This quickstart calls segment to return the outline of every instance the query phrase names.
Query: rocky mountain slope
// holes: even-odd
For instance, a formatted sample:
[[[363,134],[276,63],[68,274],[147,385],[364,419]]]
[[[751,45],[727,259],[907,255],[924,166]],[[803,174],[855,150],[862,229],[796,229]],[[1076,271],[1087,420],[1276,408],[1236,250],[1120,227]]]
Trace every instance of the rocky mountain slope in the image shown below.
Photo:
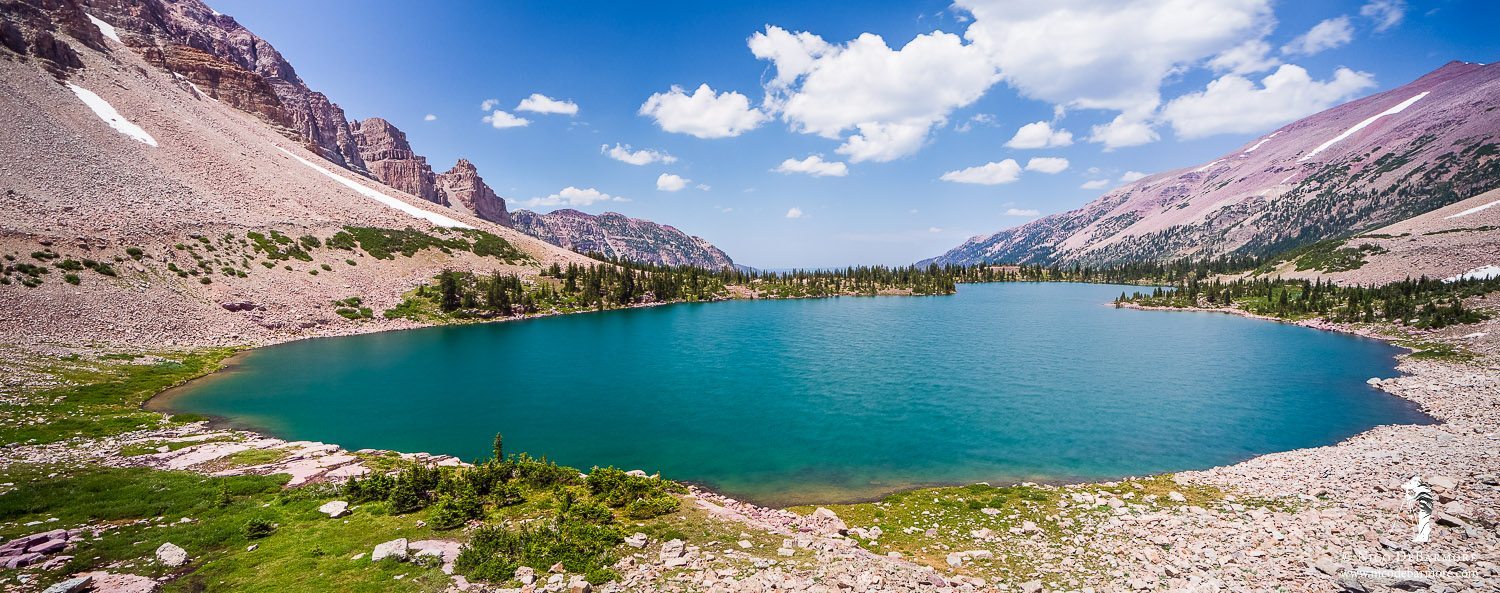
[[[1500,186],[1500,65],[1452,62],[1402,87],[1361,99],[1289,124],[1203,166],[1152,175],[1112,191],[1084,207],[970,240],[927,263],[1023,262],[1028,263],[1075,262],[1096,263],[1231,254],[1267,255],[1289,248],[1384,226],[1476,195]]]
[[[228,75],[196,79],[162,66],[142,39],[182,14],[227,24],[194,0],[131,2],[130,12],[109,13],[113,26],[93,10],[119,8],[112,2],[94,2],[89,8],[70,0],[9,1],[0,12],[0,112],[0,213],[0,332],[6,343],[73,343],[91,340],[155,347],[270,343],[304,336],[355,333],[412,325],[402,320],[344,318],[333,301],[357,298],[375,312],[399,305],[405,293],[447,269],[534,277],[542,266],[592,260],[479,217],[395,190],[322,159],[341,144],[308,141],[269,121],[267,114],[232,103],[231,97],[255,96],[253,71],[223,60],[211,63]],[[214,48],[218,34],[168,29],[183,40]],[[275,64],[267,47],[243,50],[253,65]],[[363,162],[348,126],[346,162]],[[346,235],[352,227],[374,242],[359,242]],[[410,255],[390,251],[391,244],[412,246]],[[262,44],[246,33],[234,38],[253,45]]]
[[[404,133],[383,118],[349,121],[341,108],[326,96],[309,88],[292,66],[269,42],[256,36],[227,15],[220,14],[198,0],[97,0],[84,4],[67,0],[16,0],[14,9],[7,9],[0,39],[15,52],[37,54],[53,70],[79,67],[67,44],[55,42],[58,30],[91,49],[106,50],[107,40],[95,20],[153,65],[172,74],[196,92],[255,115],[286,136],[300,142],[328,161],[430,202],[450,206],[498,224],[511,224],[504,200],[486,185],[471,162],[461,159],[448,173],[437,174],[407,141]],[[664,244],[659,255],[647,238],[674,234],[647,221],[636,221],[635,258],[652,263],[679,261],[685,243]],[[547,235],[555,245],[587,244],[590,238]],[[706,248],[691,259],[708,266],[717,260]]]
[[[562,209],[550,213],[540,214],[521,209],[512,215],[514,228],[533,236],[580,253],[598,253],[606,256],[665,265],[688,265],[712,269],[719,269],[735,265],[728,255],[702,238],[689,235],[671,226],[633,218],[615,212],[606,212],[596,216],[570,209]]]
[[[1462,201],[1343,240],[1336,240],[1319,244],[1302,255],[1280,263],[1264,274],[1293,278],[1318,278],[1343,284],[1381,284],[1423,274],[1436,278],[1450,278],[1462,275],[1500,276],[1500,188]]]

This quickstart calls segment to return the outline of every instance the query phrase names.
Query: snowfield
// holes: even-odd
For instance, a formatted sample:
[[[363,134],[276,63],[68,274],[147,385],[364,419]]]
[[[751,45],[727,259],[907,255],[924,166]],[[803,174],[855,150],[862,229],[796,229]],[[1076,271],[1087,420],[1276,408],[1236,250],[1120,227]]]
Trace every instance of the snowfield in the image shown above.
[[[1500,205],[1500,199],[1492,202],[1475,207],[1467,209],[1458,213],[1445,217],[1447,219],[1453,219],[1469,215],[1486,210],[1495,206]]]
[[[116,30],[112,25],[86,13],[87,18],[98,28],[103,35],[117,43],[123,43]]]
[[[1245,150],[1242,154],[1248,154],[1252,153],[1281,132],[1277,131],[1265,137],[1249,148]]]
[[[1398,114],[1429,94],[1429,91],[1424,91],[1387,110],[1369,118],[1359,123],[1332,139],[1319,146],[1299,159],[1299,161],[1305,161],[1335,144],[1349,137],[1372,124],[1379,119],[1386,116]]]
[[[144,144],[154,147],[158,146],[157,141],[142,128],[125,118],[109,103],[101,97],[93,92],[68,82],[67,87],[98,116],[116,130]]]
[[[417,218],[423,219],[437,225],[452,228],[474,228],[473,226],[443,215],[427,211],[390,196],[369,188],[335,173],[330,170],[303,158],[281,147],[275,148],[300,163],[324,175],[364,196],[375,200]]]
[[[1485,280],[1493,278],[1500,277],[1500,266],[1488,265],[1470,270],[1462,274],[1447,278],[1443,281],[1448,282],[1454,282],[1460,280]]]

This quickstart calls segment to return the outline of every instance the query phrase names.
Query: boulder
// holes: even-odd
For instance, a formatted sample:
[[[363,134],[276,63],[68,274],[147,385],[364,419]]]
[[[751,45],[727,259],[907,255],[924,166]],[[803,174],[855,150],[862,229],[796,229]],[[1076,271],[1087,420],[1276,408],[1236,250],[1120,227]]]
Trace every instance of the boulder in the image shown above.
[[[624,543],[634,548],[644,548],[648,541],[647,535],[638,532],[624,539]]]
[[[43,593],[76,593],[83,590],[91,584],[93,579],[88,575],[79,575],[54,584],[43,591]]]
[[[160,590],[160,583],[148,577],[126,574],[116,574],[105,572],[92,572],[79,576],[87,576],[92,579],[90,593],[155,593]]]
[[[318,509],[319,512],[326,514],[331,518],[338,518],[347,515],[349,503],[345,501],[332,501],[321,505]]]
[[[64,539],[51,539],[33,545],[26,550],[29,552],[34,552],[42,554],[52,554],[64,550],[68,542]]]
[[[184,549],[174,544],[167,542],[158,547],[155,552],[156,559],[164,565],[170,567],[179,567],[187,563],[188,559],[188,554]]]
[[[406,560],[409,554],[409,546],[407,538],[400,538],[389,541],[376,545],[371,554],[371,562],[378,562],[387,558],[394,558],[397,560]]]
[[[1020,589],[1022,593],[1040,593],[1043,589],[1043,585],[1041,581],[1037,580],[1033,580],[1025,582],[1020,585]]]

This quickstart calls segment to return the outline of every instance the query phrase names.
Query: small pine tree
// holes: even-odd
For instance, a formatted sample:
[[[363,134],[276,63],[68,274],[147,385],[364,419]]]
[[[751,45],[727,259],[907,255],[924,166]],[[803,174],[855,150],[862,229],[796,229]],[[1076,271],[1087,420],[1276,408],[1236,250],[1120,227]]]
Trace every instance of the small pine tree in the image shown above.
[[[493,442],[493,456],[495,460],[500,461],[504,460],[503,437],[502,433],[496,433]]]
[[[396,514],[404,514],[420,510],[422,506],[422,500],[413,483],[409,480],[399,480],[392,489],[387,499],[388,506],[391,513]]]

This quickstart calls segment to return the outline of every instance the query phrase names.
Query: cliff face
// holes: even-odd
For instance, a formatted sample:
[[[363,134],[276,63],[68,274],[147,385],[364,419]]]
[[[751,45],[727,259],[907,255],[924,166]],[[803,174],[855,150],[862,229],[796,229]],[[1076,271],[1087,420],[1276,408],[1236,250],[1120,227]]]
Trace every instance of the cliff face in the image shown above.
[[[507,226],[512,226],[513,222],[505,201],[488,186],[478,174],[476,167],[470,161],[460,158],[452,169],[437,176],[438,190],[445,195],[449,206],[462,209],[483,219]]]
[[[671,226],[629,217],[618,213],[608,212],[596,216],[570,209],[564,209],[541,215],[524,209],[513,212],[514,228],[550,243],[581,253],[596,253],[640,262],[664,265],[688,265],[712,269],[731,267],[735,264],[726,253],[701,238],[689,235]]]
[[[123,42],[137,49],[158,65],[187,79],[207,92],[238,108],[258,115],[287,130],[288,135],[301,140],[325,158],[350,170],[367,171],[342,109],[321,93],[311,90],[273,46],[244,28],[231,17],[217,13],[198,0],[92,0],[88,9],[90,15],[116,27]],[[264,92],[268,86],[280,108],[273,108]],[[60,4],[70,4],[65,0],[48,0]]]
[[[1110,192],[1078,210],[1048,216],[1014,228],[974,238],[928,262],[966,264],[985,262],[1042,263],[1102,263],[1240,254],[1259,255],[1379,227],[1456,202],[1500,186],[1500,66],[1453,62],[1405,86],[1346,104],[1289,124],[1205,165],[1148,176]]]
[[[370,173],[387,185],[428,201],[445,205],[451,205],[439,188],[435,175],[425,158],[414,153],[403,132],[382,118],[370,118],[365,120],[351,122],[349,126],[361,157]]]
[[[283,104],[272,87],[264,78],[238,65],[196,48],[180,44],[145,47],[142,52],[145,59],[163,69],[177,74],[205,95],[257,116],[288,133],[295,125],[283,108]]]

